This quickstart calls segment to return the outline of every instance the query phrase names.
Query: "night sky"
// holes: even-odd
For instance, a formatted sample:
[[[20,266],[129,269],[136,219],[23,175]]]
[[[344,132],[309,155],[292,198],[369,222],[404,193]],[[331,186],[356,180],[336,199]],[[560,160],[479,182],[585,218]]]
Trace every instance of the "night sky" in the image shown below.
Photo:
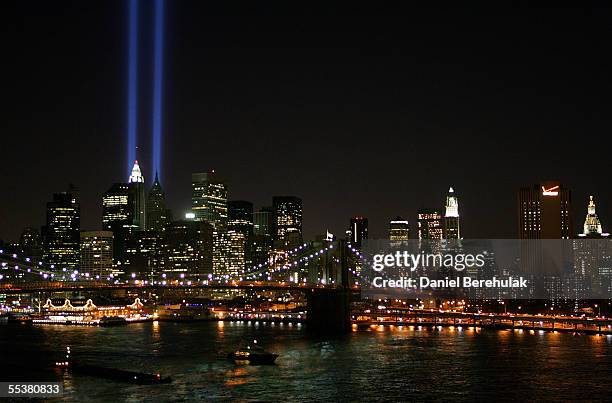
[[[340,235],[353,214],[369,217],[371,237],[385,236],[388,220],[400,214],[414,226],[418,207],[441,207],[450,184],[459,194],[464,238],[516,237],[516,192],[519,187],[550,179],[560,180],[573,190],[575,229],[582,227],[589,193],[595,195],[604,230],[612,229],[612,201],[609,136],[612,131],[611,9],[558,8],[398,8],[371,2],[366,6],[312,6],[304,2],[215,2],[167,1],[166,12],[163,185],[176,218],[190,207],[190,173],[213,168],[228,179],[230,199],[251,200],[257,208],[271,203],[272,195],[296,195],[303,198],[305,236],[311,237],[328,229]],[[47,200],[73,182],[81,189],[82,229],[101,229],[101,197],[113,182],[126,181],[127,2],[48,2],[17,1],[1,5],[2,80],[0,238],[15,241],[24,226],[43,225]],[[149,185],[151,181],[152,2],[142,1],[140,35],[139,156]]]

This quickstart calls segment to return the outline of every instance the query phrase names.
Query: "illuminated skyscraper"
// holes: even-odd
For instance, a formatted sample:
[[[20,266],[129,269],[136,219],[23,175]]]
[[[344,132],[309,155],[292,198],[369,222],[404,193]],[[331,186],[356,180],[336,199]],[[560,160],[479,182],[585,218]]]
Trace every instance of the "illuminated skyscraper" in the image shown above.
[[[520,188],[518,195],[518,229],[519,239],[569,239],[572,235],[571,204],[571,191],[557,182],[548,182],[528,187]]]
[[[146,230],[146,209],[145,186],[145,181],[137,161],[135,161],[129,180],[128,186],[133,196],[132,200],[133,206],[133,224],[140,230]]]
[[[438,210],[428,209],[422,209],[417,212],[417,217],[418,235],[419,239],[440,240],[444,238],[443,223],[443,219],[442,215]]]
[[[195,220],[208,222],[217,230],[225,228],[227,224],[228,216],[228,193],[226,184],[222,182],[216,173],[214,171],[207,173],[192,173],[192,211],[195,215]]]
[[[389,228],[389,240],[392,242],[400,242],[409,240],[409,234],[410,230],[409,225],[409,221],[405,220],[398,216],[394,219],[390,221]]]
[[[254,235],[251,245],[252,261],[252,265],[263,264],[267,262],[271,255],[273,245],[274,223],[274,215],[272,207],[265,207],[253,213],[254,229]]]
[[[456,196],[452,187],[450,187],[448,194],[446,198],[445,208],[444,225],[444,239],[461,239],[460,232],[459,209],[457,196]]]
[[[80,269],[82,274],[89,274],[90,278],[95,279],[106,279],[113,272],[113,233],[110,231],[84,231],[80,233]]]
[[[352,246],[359,248],[362,246],[362,241],[368,239],[368,218],[360,216],[356,216],[351,218],[350,222],[350,226],[349,230],[351,235],[350,240]]]
[[[134,195],[128,184],[122,183],[115,183],[103,196],[102,205],[102,226],[104,230],[113,231],[113,244],[114,262],[118,264],[126,260],[125,254],[127,246],[127,241],[129,234],[137,228],[134,224]]]
[[[44,245],[43,260],[46,265],[53,265],[56,270],[65,268],[68,269],[75,269],[79,267],[80,243],[80,206],[76,189],[72,188],[67,192],[54,194],[53,201],[47,203],[47,216],[46,225],[43,231]]]
[[[161,234],[163,232],[169,221],[169,212],[166,208],[165,199],[165,194],[162,188],[157,175],[156,176],[147,198],[147,218],[146,222],[148,230],[156,231]]]
[[[205,222],[181,220],[170,223],[164,234],[163,272],[170,279],[179,279],[183,278],[198,279],[204,279],[212,272],[213,250],[213,228],[211,224]]]
[[[213,235],[213,260],[212,265],[215,278],[225,278],[237,276],[245,269],[245,239],[243,233],[232,230],[227,231],[215,231]]]
[[[302,200],[294,196],[273,196],[274,225],[275,232],[274,241],[274,247],[278,249],[285,250],[294,248],[302,243]]]

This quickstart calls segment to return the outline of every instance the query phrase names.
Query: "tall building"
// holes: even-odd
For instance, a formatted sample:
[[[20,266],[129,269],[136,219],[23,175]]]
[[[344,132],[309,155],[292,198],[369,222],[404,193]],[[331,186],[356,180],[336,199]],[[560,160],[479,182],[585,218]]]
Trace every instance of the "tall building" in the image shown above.
[[[80,269],[82,273],[89,274],[90,278],[101,279],[107,279],[113,271],[113,233],[110,231],[84,231],[80,233]]]
[[[213,247],[213,228],[211,224],[199,221],[193,221],[182,220],[171,222],[165,232],[164,237],[163,266],[163,273],[173,279],[186,278],[205,279],[212,271]]]
[[[104,230],[113,231],[113,243],[114,263],[118,264],[126,260],[126,255],[127,241],[131,232],[137,227],[134,224],[134,195],[131,191],[129,185],[124,183],[114,183],[108,191],[103,195],[102,206],[102,226]]]
[[[228,218],[228,192],[226,184],[222,181],[214,171],[206,173],[192,173],[192,211],[195,215],[195,220],[208,222],[216,229],[221,229],[226,227]]]
[[[146,230],[146,207],[147,201],[145,197],[145,180],[142,174],[137,159],[134,163],[130,177],[129,176],[128,186],[133,196],[132,200],[133,206],[132,208],[133,212],[133,224],[140,230]]]
[[[400,242],[409,240],[409,232],[410,234],[409,222],[398,216],[394,219],[390,221],[389,226],[389,240],[392,242]]]
[[[228,231],[215,231],[213,234],[213,259],[212,263],[213,269],[214,278],[225,278],[239,276],[245,268],[245,239],[243,233],[232,230]]]
[[[585,237],[605,237],[609,234],[604,234],[601,223],[596,213],[596,205],[593,199],[593,196],[590,196],[589,202],[587,208],[587,213],[583,227],[583,233],[578,236]]]
[[[450,187],[448,194],[446,198],[445,208],[444,223],[444,239],[461,239],[460,231],[460,227],[459,208],[457,196],[456,196],[452,187]]]
[[[240,200],[236,200],[228,202],[228,230],[234,230],[243,233],[246,239],[250,238],[253,234],[254,227],[253,220],[253,205],[251,202]]]
[[[80,205],[76,189],[72,188],[67,192],[54,194],[53,201],[47,203],[46,225],[43,230],[44,247],[43,256],[44,263],[49,266],[53,265],[56,270],[65,268],[68,269],[75,269],[79,267],[80,244]]]
[[[528,187],[520,188],[518,195],[518,231],[519,239],[569,239],[572,235],[571,202],[571,192],[558,182],[548,182]]]
[[[253,214],[254,230],[254,234],[251,246],[251,265],[247,264],[247,268],[255,265],[264,264],[269,260],[271,255],[273,246],[274,222],[274,213],[272,207],[264,207]]]
[[[147,199],[147,206],[146,210],[147,216],[146,220],[147,230],[156,231],[162,233],[170,220],[169,217],[169,212],[166,208],[165,198],[165,194],[162,188],[157,174],[149,192]]]
[[[362,241],[368,239],[368,218],[361,216],[356,216],[351,218],[350,222],[350,226],[349,230],[351,234],[350,241],[351,245],[360,248],[362,245]]]
[[[162,262],[162,252],[163,240],[162,235],[156,231],[148,230],[150,231],[136,231],[130,234],[127,240],[126,253],[126,257],[121,267],[117,267],[116,274],[135,274],[138,278],[152,280],[156,279],[160,273]]]
[[[302,243],[302,200],[294,196],[273,196],[274,225],[274,247],[278,249],[287,250],[294,248]]]
[[[256,235],[262,235],[271,236],[275,233],[274,228],[274,212],[272,207],[263,207],[258,211],[253,213],[254,233]]]
[[[443,216],[438,210],[432,209],[420,209],[417,213],[417,222],[418,236],[420,240],[426,239],[429,240],[440,240],[444,238]]]

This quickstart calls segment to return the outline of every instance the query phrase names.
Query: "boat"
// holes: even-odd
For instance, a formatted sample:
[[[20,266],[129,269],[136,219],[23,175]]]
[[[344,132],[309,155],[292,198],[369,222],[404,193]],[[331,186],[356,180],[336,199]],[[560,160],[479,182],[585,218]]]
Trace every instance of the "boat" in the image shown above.
[[[160,373],[151,374],[105,367],[96,365],[86,364],[75,362],[71,362],[68,367],[73,373],[98,377],[106,379],[114,380],[143,385],[171,383],[172,379],[169,377],[162,377]]]
[[[267,352],[262,347],[257,344],[257,340],[254,340],[253,343],[248,344],[248,345],[228,354],[228,358],[236,362],[245,362],[252,365],[269,365],[274,364],[278,356],[278,354]]]
[[[71,359],[71,350],[69,346],[66,349],[65,358],[55,362],[55,367],[64,370],[70,371],[76,374],[91,376],[142,385],[160,384],[171,383],[172,379],[169,377],[162,377],[160,373],[144,373],[107,367],[85,363]]]

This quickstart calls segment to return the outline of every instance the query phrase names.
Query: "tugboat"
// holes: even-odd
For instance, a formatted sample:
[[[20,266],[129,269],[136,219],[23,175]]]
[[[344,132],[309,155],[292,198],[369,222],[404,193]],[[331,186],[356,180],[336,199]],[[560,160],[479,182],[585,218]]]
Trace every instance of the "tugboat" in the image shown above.
[[[257,345],[257,340],[254,340],[253,343],[249,344],[246,346],[238,349],[238,350],[228,354],[228,358],[236,362],[247,362],[252,365],[272,365],[275,361],[278,356],[278,354],[271,353],[264,350],[261,346]]]

